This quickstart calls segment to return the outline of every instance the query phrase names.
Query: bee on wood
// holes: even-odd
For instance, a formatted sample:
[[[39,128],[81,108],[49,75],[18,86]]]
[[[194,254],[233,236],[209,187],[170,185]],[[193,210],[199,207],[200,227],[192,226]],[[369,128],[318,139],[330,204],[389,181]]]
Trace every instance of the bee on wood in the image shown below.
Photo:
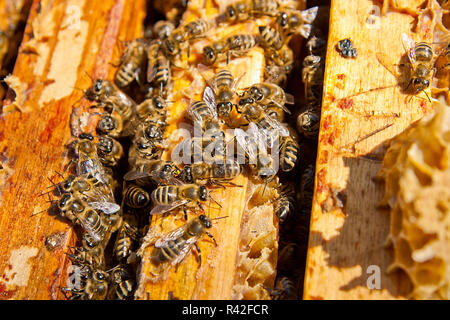
[[[67,254],[73,264],[80,265],[88,265],[89,267],[102,269],[105,265],[104,248],[100,246],[91,250],[87,250],[82,247],[72,247],[72,252]]]
[[[402,37],[402,44],[408,56],[411,69],[411,78],[406,90],[412,85],[413,93],[416,94],[422,90],[430,101],[428,95],[425,91],[430,85],[432,78],[435,74],[434,63],[435,54],[430,44],[423,42],[415,43],[409,35],[403,32]]]
[[[95,101],[109,113],[110,113],[114,110],[118,112],[122,116],[124,121],[129,121],[133,116],[135,112],[136,103],[127,95],[123,92],[112,82],[108,80],[102,79],[97,79],[94,83],[85,93],[86,98],[90,101]]]
[[[158,159],[156,160],[144,161],[139,163],[134,169],[128,172],[124,176],[124,181],[132,181],[138,185],[143,186],[149,185],[152,181],[157,184],[161,184],[162,183],[166,184],[171,183],[176,175],[179,175],[180,169],[174,165],[171,161],[166,161]]]
[[[77,175],[82,175],[86,177],[92,177],[106,184],[106,173],[100,160],[97,154],[96,145],[94,141],[94,135],[87,133],[81,133],[75,140],[71,145],[73,152],[77,158],[75,162],[76,162],[76,171]]]
[[[174,230],[158,239],[155,244],[157,251],[155,257],[157,262],[169,262],[173,266],[177,265],[182,262],[193,246],[195,246],[198,254],[198,259],[201,266],[201,251],[197,244],[200,238],[205,234],[213,240],[217,247],[216,239],[206,230],[212,227],[212,219],[203,214],[190,220],[182,226]]]
[[[288,94],[279,86],[275,84],[266,82],[253,85],[242,94],[239,100],[239,106],[256,103],[261,106],[267,106],[274,105],[280,108],[285,112],[290,113],[290,111],[283,105],[288,104],[294,104],[294,98],[292,95]]]
[[[312,28],[311,24],[316,18],[318,11],[318,7],[313,7],[303,11],[297,10],[293,10],[291,9],[278,11],[276,21],[277,27],[279,31],[287,41],[293,34],[299,34],[305,38],[308,38],[311,32]]]
[[[224,68],[219,70],[213,79],[207,80],[208,85],[205,89],[203,96],[203,100],[211,105],[214,105],[217,112],[219,116],[224,117],[228,117],[231,112],[233,107],[233,103],[231,101],[234,95],[235,90],[240,78],[235,81],[235,80],[231,73],[228,69]]]
[[[239,146],[245,151],[246,163],[248,163],[254,174],[267,184],[274,178],[277,172],[277,168],[275,168],[275,164],[272,157],[267,154],[267,145],[263,142],[268,138],[260,133],[261,132],[255,123],[251,122],[250,121],[248,131],[246,132],[239,128],[235,129],[235,137]]]
[[[123,118],[116,112],[114,111],[110,114],[102,115],[97,125],[96,130],[98,134],[105,135],[109,136],[113,138],[120,138],[124,136],[124,125]]]
[[[276,284],[274,289],[266,288],[268,291],[273,300],[297,300],[298,298],[297,290],[296,286],[292,280],[291,280],[287,277],[284,277],[277,279]]]
[[[108,291],[109,277],[107,273],[99,269],[97,269],[92,271],[90,276],[86,282],[84,288],[80,289],[74,289],[64,288],[66,293],[68,291],[72,293],[71,299],[90,300],[105,300]]]
[[[84,230],[91,238],[96,244],[103,244],[109,237],[111,230],[108,225],[104,218],[89,206],[85,205],[83,212],[77,213],[73,212],[77,220],[77,223],[81,225]]]
[[[305,88],[305,95],[307,102],[319,103],[321,100],[324,70],[324,63],[323,59],[319,56],[310,55],[305,57],[303,61],[302,78]]]
[[[210,65],[214,64],[217,60],[220,55],[226,53],[227,61],[228,65],[231,56],[241,56],[253,48],[258,44],[259,39],[256,35],[244,34],[237,34],[214,42],[209,46],[205,46],[203,49],[203,57],[205,64]]]
[[[318,135],[320,127],[320,111],[319,107],[312,106],[307,109],[301,113],[297,116],[297,120],[296,122],[298,131],[308,138],[314,138]]]
[[[111,270],[110,271],[110,283],[108,295],[108,300],[127,300],[133,297],[135,287],[135,283],[132,278],[129,272],[123,267],[119,265]]]
[[[150,212],[151,215],[158,214],[162,214],[173,210],[178,207],[182,206],[184,211],[185,219],[187,218],[186,206],[195,203],[204,213],[204,209],[201,203],[208,200],[208,197],[215,202],[209,194],[208,189],[202,185],[201,186],[194,184],[181,184],[181,182],[176,185],[166,185],[157,187],[151,194],[152,203],[154,204],[154,208]]]
[[[123,156],[123,149],[121,144],[116,140],[110,137],[104,136],[100,136],[97,145],[97,153],[102,164],[109,167],[116,167]]]
[[[118,230],[113,249],[115,259],[121,263],[125,263],[130,255],[133,249],[134,249],[135,243],[138,239],[139,235],[138,228],[138,223],[137,218],[133,214],[126,212],[123,217],[122,224]]]
[[[274,0],[258,0],[254,1],[248,0],[240,0],[242,1],[237,1],[229,5],[225,8],[225,11],[219,19],[224,19],[227,23],[243,22],[248,20],[253,17],[268,16],[274,16],[278,10],[279,6],[278,2]]]
[[[278,187],[279,194],[280,194],[275,207],[275,212],[279,219],[280,223],[284,222],[292,215],[296,208],[296,198],[295,187],[291,184],[287,185],[285,184],[281,185],[281,183]]]
[[[115,76],[114,82],[121,88],[127,87],[133,80],[137,80],[139,83],[139,74],[143,65],[145,61],[146,55],[146,43],[144,39],[136,39],[128,44],[125,51],[121,57],[121,61]]]
[[[211,23],[208,21],[203,19],[199,19],[190,22],[179,27],[172,32],[168,38],[163,41],[162,46],[164,53],[169,57],[173,57],[179,55],[182,49],[186,46],[189,48],[189,42],[196,39],[204,37],[207,32],[211,27]],[[188,56],[189,54],[189,49],[188,50]]]
[[[240,165],[236,160],[225,160],[222,162],[216,162],[209,164],[204,162],[200,163],[195,163],[191,165],[187,165],[182,168],[181,174],[176,177],[186,183],[201,183],[204,181],[210,182],[209,183],[225,187],[224,182],[230,180],[236,177],[240,174],[242,170]],[[228,181],[227,184],[234,186],[236,185]]]
[[[268,147],[272,148],[276,142],[278,142],[280,137],[285,137],[289,135],[288,129],[275,119],[271,118],[264,110],[261,106],[255,103],[241,103],[241,100],[237,109],[237,112],[241,114],[250,125],[255,125],[258,127],[251,131],[258,131],[257,136],[261,136]],[[249,102],[251,98],[245,100],[245,102]]]
[[[140,187],[132,184],[129,184],[124,191],[123,197],[126,205],[127,205],[132,208],[143,208],[147,206],[149,204],[150,200],[150,196],[147,191]]]

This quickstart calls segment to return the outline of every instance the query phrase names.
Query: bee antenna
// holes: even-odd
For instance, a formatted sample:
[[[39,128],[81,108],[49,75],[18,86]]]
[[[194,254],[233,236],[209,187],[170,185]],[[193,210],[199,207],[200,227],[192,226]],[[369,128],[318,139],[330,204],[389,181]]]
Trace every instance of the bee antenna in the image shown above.
[[[57,173],[62,179],[65,179],[63,175],[64,174],[59,173],[58,171],[54,170],[56,174]]]
[[[86,71],[84,71],[87,76],[91,79],[92,83],[94,83],[95,82],[92,76],[85,70]]]
[[[210,220],[216,220],[223,219],[228,217],[230,216],[220,216],[222,217],[217,217],[213,219]]]
[[[422,90],[425,94],[429,102],[431,103],[431,100],[429,96],[425,90]]]
[[[213,201],[221,208],[223,207],[215,200],[215,199],[210,196],[208,197]]]

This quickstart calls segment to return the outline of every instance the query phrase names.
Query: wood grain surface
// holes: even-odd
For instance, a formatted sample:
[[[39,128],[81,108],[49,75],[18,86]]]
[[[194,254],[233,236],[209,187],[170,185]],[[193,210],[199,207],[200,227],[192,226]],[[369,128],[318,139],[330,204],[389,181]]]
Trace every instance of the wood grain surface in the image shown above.
[[[83,92],[74,88],[86,89],[91,83],[88,73],[94,78],[112,78],[114,71],[113,64],[117,62],[120,55],[118,41],[125,41],[142,35],[142,24],[145,14],[145,0],[134,1],[116,0],[90,1],[80,0],[56,1],[34,0],[13,74],[12,86],[21,89],[16,92],[10,90],[4,103],[4,110],[21,110],[2,115],[0,119],[0,212],[0,299],[64,299],[59,287],[65,286],[67,263],[66,254],[68,245],[74,244],[74,235],[69,224],[45,212],[49,205],[47,196],[41,196],[51,184],[46,177],[56,181],[61,181],[55,171],[63,172],[67,159],[65,146],[71,139],[69,120],[73,107],[79,105]],[[45,241],[48,236],[53,236],[55,247],[46,248]]]
[[[381,1],[359,0],[332,0],[331,5],[330,24],[326,62],[321,124],[318,151],[315,188],[304,289],[304,299],[389,299],[404,298],[411,288],[408,279],[400,273],[387,274],[386,270],[393,258],[392,252],[384,246],[389,229],[389,212],[377,209],[377,205],[382,198],[383,187],[373,180],[379,169],[384,152],[383,143],[401,132],[412,123],[430,112],[430,104],[423,92],[413,96],[405,90],[408,84],[407,68],[398,65],[405,62],[406,54],[401,41],[402,33],[410,34],[415,41],[432,41],[435,21],[429,7],[422,7],[423,11],[419,18],[413,14],[425,1],[404,1],[390,2],[386,13],[380,16]],[[335,47],[338,41],[349,37],[357,49],[358,55],[356,59],[346,59],[339,54]],[[378,275],[380,280],[379,287],[373,277]],[[436,1],[429,1],[427,6],[432,6]],[[409,14],[401,7],[409,7]]]

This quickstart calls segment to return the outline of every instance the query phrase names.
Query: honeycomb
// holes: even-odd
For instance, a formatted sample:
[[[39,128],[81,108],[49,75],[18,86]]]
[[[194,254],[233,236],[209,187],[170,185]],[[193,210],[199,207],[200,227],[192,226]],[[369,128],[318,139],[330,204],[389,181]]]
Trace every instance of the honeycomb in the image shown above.
[[[394,253],[394,262],[390,265],[388,272],[399,269],[405,271],[414,286],[409,298],[415,299],[450,299],[450,107],[443,103],[435,101],[434,106],[434,113],[420,120],[391,141],[378,176],[385,181],[385,193],[381,204],[388,207],[390,211],[390,231],[387,244],[392,246]]]

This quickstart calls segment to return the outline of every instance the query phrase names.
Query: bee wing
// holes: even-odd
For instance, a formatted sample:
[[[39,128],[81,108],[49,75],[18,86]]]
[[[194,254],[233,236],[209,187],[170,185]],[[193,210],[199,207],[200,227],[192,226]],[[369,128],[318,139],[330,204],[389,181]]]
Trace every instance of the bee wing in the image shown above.
[[[81,225],[84,230],[94,239],[97,241],[101,241],[102,240],[99,234],[95,233],[90,225],[87,224],[84,219],[83,219],[78,215],[74,212],[73,213]]]
[[[199,240],[200,236],[195,236],[193,237],[188,239],[186,242],[185,246],[180,250],[178,255],[177,256],[171,263],[172,265],[176,265],[180,263],[186,256],[191,250],[193,245]]]
[[[163,214],[167,212],[171,211],[178,207],[183,205],[189,202],[188,200],[178,200],[169,205],[157,205],[151,210],[150,215]]]
[[[120,210],[120,206],[118,204],[110,202],[99,202],[96,201],[92,202],[88,202],[88,203],[92,209],[104,211],[103,212],[106,214],[113,214],[119,211]]]
[[[244,72],[246,71],[242,72],[240,76],[237,78],[235,80],[231,88],[233,92],[236,88],[237,88],[239,83],[243,78],[245,76],[246,72]]]
[[[408,55],[409,61],[410,59],[411,64],[413,64],[416,62],[415,49],[415,43],[411,37],[411,36],[405,33],[402,33],[402,44],[404,48]]]
[[[150,83],[152,82],[157,72],[156,64],[151,61],[149,61],[147,69],[147,82]]]
[[[137,179],[150,177],[151,175],[151,174],[144,171],[133,170],[128,172],[124,175],[124,180],[129,181],[137,180]]]
[[[161,248],[165,246],[169,241],[173,241],[177,239],[183,235],[187,227],[187,224],[182,225],[182,226],[175,229],[164,235],[155,242],[154,246],[157,248]]]
[[[235,134],[237,142],[249,156],[249,161],[253,163],[256,162],[257,156],[258,156],[257,149],[257,141],[255,136],[252,136],[241,129],[240,128],[236,128],[235,130]],[[249,128],[248,132],[251,132],[251,128]],[[250,123],[250,125],[251,125],[255,123]],[[257,127],[256,130],[258,130]]]
[[[215,78],[214,74],[211,69],[206,66],[202,64],[198,64],[197,67],[197,69],[204,79],[208,85],[209,86],[215,90],[216,86],[215,87],[215,82],[214,78]]]
[[[277,131],[279,136],[284,137],[289,136],[289,132],[287,128],[282,123],[266,114],[263,115],[273,128]],[[273,147],[275,142],[278,137],[274,135],[272,131],[270,130],[265,130],[264,128],[260,128],[259,133],[264,137],[266,142],[267,142],[268,147],[272,148]]]
[[[213,90],[210,86],[206,86],[203,95],[203,100],[213,112],[215,115],[217,117],[216,108],[215,94]]]
[[[294,96],[292,94],[286,93],[285,92],[286,100],[286,104],[294,104],[295,102]]]
[[[310,35],[312,30],[312,25],[308,24],[302,24],[304,25],[300,26],[299,31],[300,35],[304,37],[305,39],[309,38]]]
[[[304,23],[310,24],[316,19],[318,12],[319,7],[317,6],[315,7],[313,7],[306,10],[301,11],[301,13],[300,15]]]

